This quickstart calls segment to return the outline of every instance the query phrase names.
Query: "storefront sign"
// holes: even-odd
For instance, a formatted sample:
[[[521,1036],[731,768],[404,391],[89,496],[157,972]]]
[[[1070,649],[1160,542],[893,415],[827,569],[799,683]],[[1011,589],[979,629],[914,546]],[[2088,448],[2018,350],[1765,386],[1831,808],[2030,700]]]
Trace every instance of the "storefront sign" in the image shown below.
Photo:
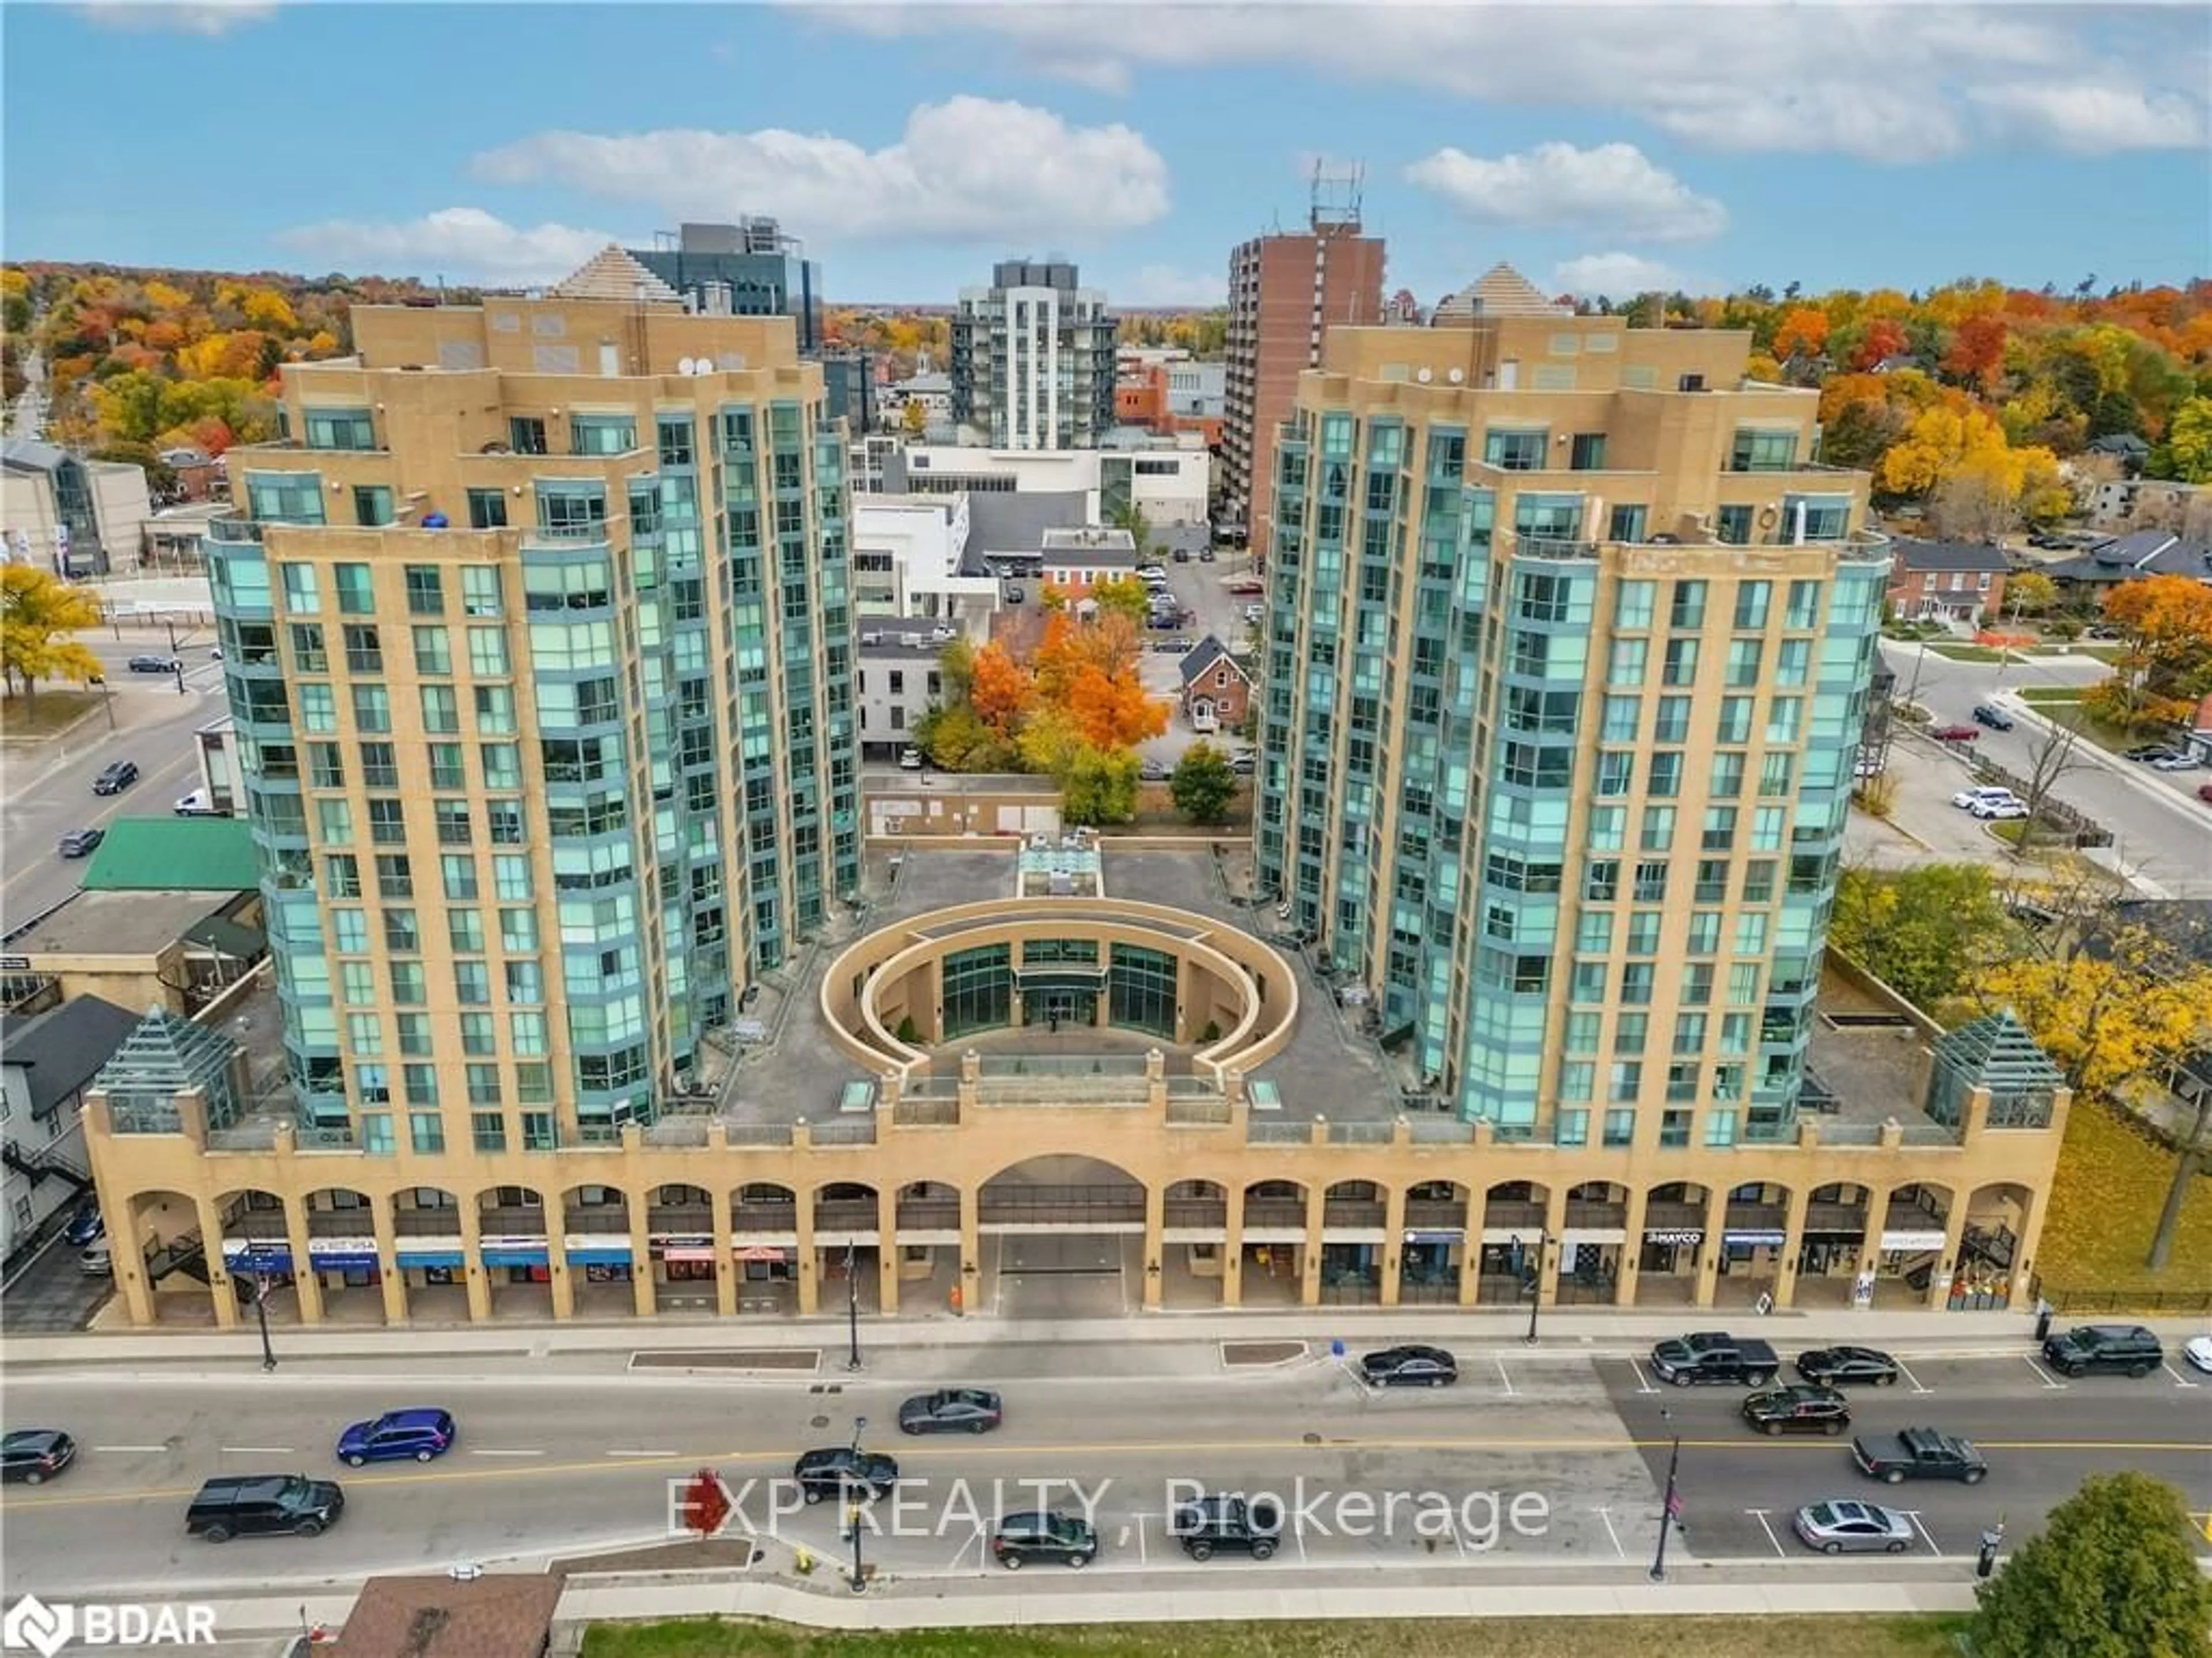
[[[631,1259],[629,1242],[625,1236],[599,1235],[568,1235],[564,1237],[564,1256],[571,1265],[594,1266],[628,1266]]]
[[[1781,1247],[1786,1242],[1786,1233],[1779,1230],[1724,1230],[1723,1241],[1724,1245],[1747,1247]]]
[[[660,1250],[661,1258],[669,1262],[683,1264],[711,1264],[716,1257],[710,1241],[705,1245],[695,1247],[691,1245],[672,1243]]]
[[[465,1266],[465,1256],[459,1249],[428,1248],[401,1244],[396,1250],[398,1265],[404,1269],[421,1269],[429,1271],[459,1269]]]
[[[310,1239],[308,1251],[311,1266],[315,1270],[338,1272],[368,1270],[380,1267],[380,1258],[374,1238],[358,1239]]]
[[[738,1246],[734,1251],[734,1259],[739,1262],[754,1263],[787,1263],[796,1260],[796,1249],[791,1248],[765,1245]]]
[[[653,1254],[674,1259],[709,1260],[713,1258],[714,1240],[709,1235],[688,1235],[653,1234],[649,1242]]]
[[[545,1266],[549,1262],[548,1240],[543,1236],[483,1236],[480,1241],[480,1253],[483,1263],[486,1267]]]
[[[1942,1230],[1885,1230],[1881,1236],[1881,1248],[1886,1251],[1915,1252],[1943,1249],[1947,1236]]]
[[[1592,1248],[1624,1245],[1626,1241],[1625,1228],[1570,1228],[1563,1231],[1559,1240],[1564,1248]]]
[[[1704,1236],[1702,1230],[1698,1229],[1665,1229],[1648,1230],[1644,1236],[1646,1244],[1683,1246],[1696,1246],[1702,1243]]]
[[[291,1252],[286,1244],[227,1239],[223,1246],[225,1266],[234,1273],[289,1273],[292,1269]]]

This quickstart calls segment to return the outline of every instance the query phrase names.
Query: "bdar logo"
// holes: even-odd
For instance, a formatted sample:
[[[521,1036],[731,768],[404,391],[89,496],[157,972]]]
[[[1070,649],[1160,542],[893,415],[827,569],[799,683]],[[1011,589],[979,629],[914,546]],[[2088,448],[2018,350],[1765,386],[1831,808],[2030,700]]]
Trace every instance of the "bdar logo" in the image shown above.
[[[67,1606],[49,1606],[33,1594],[21,1596],[0,1620],[0,1645],[10,1650],[34,1650],[45,1658],[53,1658],[70,1640],[73,1631],[72,1608]]]

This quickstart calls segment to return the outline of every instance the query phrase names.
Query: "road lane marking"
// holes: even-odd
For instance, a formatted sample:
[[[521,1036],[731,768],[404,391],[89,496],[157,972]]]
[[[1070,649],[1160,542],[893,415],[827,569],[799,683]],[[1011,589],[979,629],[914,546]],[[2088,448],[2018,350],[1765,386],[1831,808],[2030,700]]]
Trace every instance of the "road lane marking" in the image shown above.
[[[1778,1454],[1833,1454],[1835,1447],[1824,1437],[1693,1440],[1584,1436],[1571,1438],[1331,1439],[1316,1447],[1300,1440],[1093,1444],[925,1447],[902,1453],[908,1464],[941,1458],[1203,1455],[1376,1451],[1484,1452],[1538,1451],[1596,1455],[1672,1448]],[[349,1489],[518,1480],[550,1476],[635,1473],[653,1466],[696,1467],[704,1463],[788,1463],[799,1452],[787,1449],[698,1450],[630,1458],[466,1470],[434,1468],[349,1479]],[[2201,1458],[2203,1441],[2005,1441],[1977,1439],[1983,1449],[2043,1452],[2185,1454]],[[167,1489],[9,1498],[10,1509],[88,1507],[191,1497],[200,1488],[196,1485]]]
[[[169,1448],[164,1445],[101,1445],[89,1448],[95,1453],[122,1454],[159,1454]]]
[[[1139,1514],[1135,1519],[1134,1527],[1140,1565],[1148,1562],[1147,1546],[1145,1539],[1146,1529],[1145,1516]]]
[[[1756,1518],[1762,1531],[1778,1558],[1786,1558],[1786,1553],[1775,1534],[1767,1517],[1767,1510],[1760,1509],[1750,1509],[1744,1511]]]
[[[1501,1377],[1506,1394],[1510,1398],[1516,1396],[1513,1384],[1503,1357],[1499,1356],[1494,1361]]]
[[[228,1455],[282,1455],[296,1454],[294,1448],[262,1446],[224,1446],[220,1448],[221,1454]]]
[[[1595,1510],[1602,1522],[1619,1558],[1625,1560],[1628,1558],[1624,1546],[1612,1520],[1608,1507],[1600,1506]]]
[[[653,1449],[613,1449],[604,1451],[601,1455],[609,1458],[632,1460],[665,1460],[678,1457],[682,1454],[674,1451],[657,1448]]]
[[[471,1448],[467,1454],[476,1456],[501,1458],[505,1457],[514,1457],[526,1458],[544,1456],[546,1453],[541,1449]]]
[[[1940,1560],[1946,1558],[1923,1522],[1920,1510],[1900,1510],[1927,1544],[1934,1558]]]
[[[1900,1360],[1894,1360],[1899,1372],[1911,1385],[1915,1394],[1928,1394],[1934,1391],[1922,1384],[1915,1374]]]
[[[2029,1356],[2021,1355],[2021,1359],[2043,1382],[2047,1390],[2063,1390],[2067,1384],[2055,1380]]]
[[[1647,1394],[1656,1394],[1659,1390],[1651,1384],[1646,1377],[1638,1359],[1632,1356],[1628,1360],[1637,1377],[1638,1393]]]
[[[2194,1390],[2200,1385],[2186,1379],[2168,1362],[2162,1364],[2164,1370],[2172,1377],[2179,1388]]]

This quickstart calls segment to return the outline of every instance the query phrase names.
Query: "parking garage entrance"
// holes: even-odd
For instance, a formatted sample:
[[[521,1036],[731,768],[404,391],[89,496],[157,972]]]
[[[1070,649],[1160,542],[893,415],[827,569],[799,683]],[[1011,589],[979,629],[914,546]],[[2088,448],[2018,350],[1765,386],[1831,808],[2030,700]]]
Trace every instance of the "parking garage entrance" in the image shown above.
[[[1114,1165],[1083,1157],[1048,1155],[1018,1163],[984,1183],[978,1194],[978,1231],[988,1309],[1001,1317],[1120,1316],[1133,1309],[1140,1293],[1146,1198],[1143,1185]]]

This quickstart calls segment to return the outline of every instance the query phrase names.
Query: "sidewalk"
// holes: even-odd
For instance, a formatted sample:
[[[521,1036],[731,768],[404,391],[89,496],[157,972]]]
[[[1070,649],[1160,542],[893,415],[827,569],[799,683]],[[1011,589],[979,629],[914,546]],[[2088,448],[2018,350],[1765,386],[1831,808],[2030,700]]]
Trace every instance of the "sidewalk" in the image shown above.
[[[1521,1348],[1528,1322],[1526,1310],[1362,1307],[1225,1314],[1213,1309],[1118,1318],[1048,1321],[872,1316],[862,1321],[862,1341],[869,1349],[958,1349],[1004,1344],[1130,1345],[1300,1340],[1324,1351],[1334,1339],[1358,1346],[1415,1339]],[[456,1357],[524,1355],[532,1358],[671,1350],[843,1351],[848,1333],[843,1315],[810,1318],[655,1320],[609,1323],[549,1322],[403,1328],[290,1326],[275,1332],[287,1362],[360,1357]],[[1791,1347],[1846,1341],[1865,1345],[1929,1343],[1974,1351],[2029,1342],[2034,1318],[2030,1311],[1954,1313],[1832,1309],[1757,1315],[1747,1309],[1662,1309],[1642,1311],[1559,1308],[1542,1313],[1539,1351],[1581,1351],[1606,1344],[1640,1345],[1691,1330],[1734,1328]],[[163,1363],[258,1357],[252,1333],[100,1331],[8,1339],[0,1366],[126,1361]],[[2203,1333],[2203,1321],[2181,1318],[2147,1321],[2171,1344]]]

